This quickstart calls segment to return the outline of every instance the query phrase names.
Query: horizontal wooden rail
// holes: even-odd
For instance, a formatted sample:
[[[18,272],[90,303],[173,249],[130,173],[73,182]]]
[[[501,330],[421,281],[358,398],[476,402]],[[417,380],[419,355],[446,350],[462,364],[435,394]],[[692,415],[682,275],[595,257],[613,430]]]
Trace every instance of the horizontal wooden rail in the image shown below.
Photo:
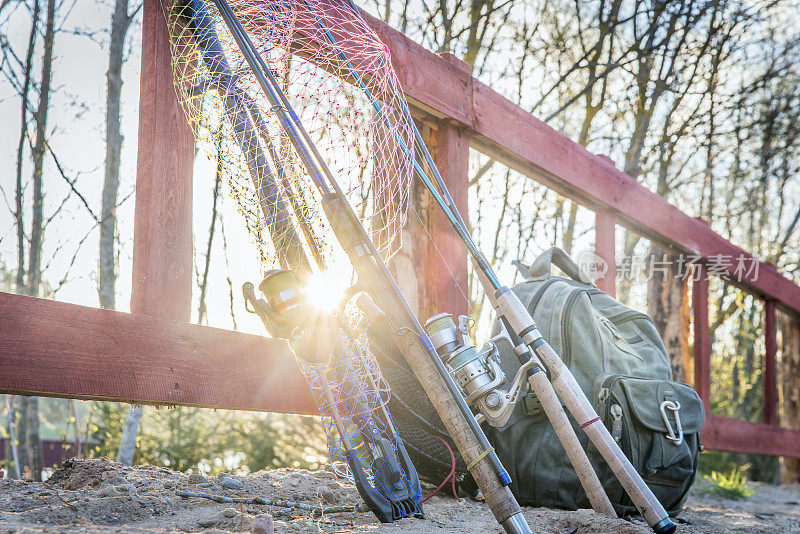
[[[800,431],[788,429],[772,425],[751,422],[714,415],[709,415],[701,432],[702,443],[705,448],[731,452],[800,458]]]
[[[290,351],[283,341],[147,316],[129,314],[0,292],[0,392],[5,393],[116,401],[158,405],[180,405],[307,414],[319,414]]]
[[[146,316],[129,314],[4,293],[0,293],[0,393],[7,393],[173,406],[178,405],[305,414],[319,414],[286,343],[257,336]],[[705,448],[748,453],[800,457],[800,432],[711,415],[701,434]]]

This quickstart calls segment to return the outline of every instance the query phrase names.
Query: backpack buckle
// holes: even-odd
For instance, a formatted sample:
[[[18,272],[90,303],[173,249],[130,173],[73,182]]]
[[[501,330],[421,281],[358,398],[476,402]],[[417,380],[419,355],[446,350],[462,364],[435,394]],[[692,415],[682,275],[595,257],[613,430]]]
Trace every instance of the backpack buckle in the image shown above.
[[[676,401],[666,400],[660,404],[660,409],[663,420],[668,431],[666,434],[666,438],[672,441],[676,446],[681,444],[683,441],[683,431],[679,415],[680,403]],[[672,410],[674,414],[675,424],[678,432],[677,437],[667,414],[667,410]]]

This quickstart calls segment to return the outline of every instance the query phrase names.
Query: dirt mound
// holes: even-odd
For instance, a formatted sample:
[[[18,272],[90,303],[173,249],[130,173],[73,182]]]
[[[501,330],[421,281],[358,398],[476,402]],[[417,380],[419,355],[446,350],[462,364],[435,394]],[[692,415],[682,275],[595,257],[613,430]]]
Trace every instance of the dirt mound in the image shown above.
[[[0,480],[0,532],[40,533],[54,531],[85,534],[100,532],[149,533],[177,532],[250,532],[257,517],[270,513],[275,533],[348,533],[380,530],[381,534],[408,533],[414,534],[455,532],[488,534],[502,532],[484,503],[465,500],[460,503],[449,497],[437,496],[425,504],[425,519],[407,519],[388,525],[380,525],[372,514],[355,511],[360,499],[354,487],[340,480],[332,472],[283,469],[258,472],[246,477],[225,474],[215,477],[189,475],[151,466],[125,467],[106,459],[68,460],[45,482]],[[743,501],[735,501],[702,495],[703,483],[694,491],[679,522],[679,532],[692,534],[742,532],[753,533],[800,532],[800,486],[755,485],[755,496]],[[524,512],[534,531],[540,534],[643,533],[651,532],[640,519],[608,519],[589,510],[567,511],[525,508]],[[291,507],[240,502],[254,497],[267,501],[292,501]],[[333,506],[345,511],[317,516],[308,508]],[[200,494],[211,496],[217,501],[195,495]]]

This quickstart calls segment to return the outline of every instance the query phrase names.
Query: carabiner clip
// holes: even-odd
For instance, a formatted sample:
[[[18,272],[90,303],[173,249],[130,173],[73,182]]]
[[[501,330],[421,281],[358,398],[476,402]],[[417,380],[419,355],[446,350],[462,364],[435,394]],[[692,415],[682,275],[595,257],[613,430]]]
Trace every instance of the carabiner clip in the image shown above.
[[[681,444],[683,441],[683,431],[679,415],[680,403],[676,401],[666,400],[660,404],[660,409],[663,420],[668,431],[666,435],[666,438],[674,442],[676,446]],[[677,427],[678,435],[676,436],[673,428],[670,422],[666,412],[667,409],[674,411],[675,426]]]

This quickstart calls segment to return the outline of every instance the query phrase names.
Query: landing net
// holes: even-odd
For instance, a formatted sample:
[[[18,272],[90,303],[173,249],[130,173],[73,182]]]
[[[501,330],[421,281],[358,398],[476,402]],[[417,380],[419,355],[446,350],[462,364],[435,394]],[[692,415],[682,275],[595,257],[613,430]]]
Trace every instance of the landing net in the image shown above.
[[[413,131],[392,88],[399,88],[386,47],[343,2],[230,0],[229,4],[280,85],[385,261],[401,247],[401,232],[407,216],[413,163],[401,144],[413,148]],[[219,168],[257,246],[264,271],[277,268],[294,269],[305,282],[321,274],[345,270],[352,281],[350,267],[320,207],[321,196],[214,5],[203,0],[186,0],[163,6],[170,32],[173,69],[177,94],[202,151],[220,162]],[[343,443],[355,443],[363,467],[375,486],[381,459],[376,452],[376,435],[392,436],[385,407],[390,393],[360,327],[358,311],[349,308],[344,315],[350,331],[340,330],[339,339],[323,371],[298,358],[324,419],[331,461],[339,473],[349,477]],[[333,414],[338,412],[346,423],[344,433],[338,430]],[[382,113],[376,113],[367,93],[381,103]],[[332,399],[325,393],[324,383],[330,385]]]

